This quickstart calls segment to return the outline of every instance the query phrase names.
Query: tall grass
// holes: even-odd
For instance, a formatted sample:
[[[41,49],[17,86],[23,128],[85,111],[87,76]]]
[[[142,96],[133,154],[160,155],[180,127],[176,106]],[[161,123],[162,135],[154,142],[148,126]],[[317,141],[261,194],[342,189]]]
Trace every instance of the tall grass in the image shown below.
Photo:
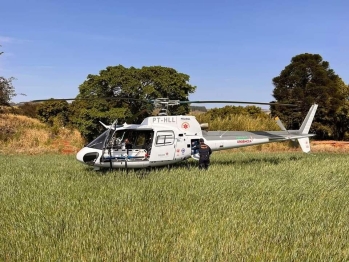
[[[194,114],[197,120],[201,123],[209,123],[209,130],[230,130],[255,131],[266,130],[271,131],[276,130],[274,131],[280,130],[275,121],[267,115],[256,116],[236,114],[229,115],[225,117],[216,117],[212,118],[212,116],[207,114]]]
[[[347,261],[349,257],[349,207],[346,202],[349,196],[347,155],[341,154],[322,154],[310,155],[298,153],[268,154],[260,153],[230,154],[214,153],[211,166],[208,172],[198,171],[196,162],[189,162],[190,170],[184,164],[168,169],[157,169],[147,173],[143,171],[132,171],[128,174],[121,171],[105,172],[94,172],[77,162],[73,156],[55,155],[27,156],[0,156],[1,169],[0,178],[0,261],[64,261],[68,260],[129,261]]]
[[[50,153],[63,153],[67,151],[72,152],[76,152],[83,146],[84,142],[79,132],[76,130],[65,128],[59,128],[57,131],[50,128],[36,119],[33,119],[25,116],[8,114],[0,114],[0,153],[13,154],[23,153],[27,154]]]

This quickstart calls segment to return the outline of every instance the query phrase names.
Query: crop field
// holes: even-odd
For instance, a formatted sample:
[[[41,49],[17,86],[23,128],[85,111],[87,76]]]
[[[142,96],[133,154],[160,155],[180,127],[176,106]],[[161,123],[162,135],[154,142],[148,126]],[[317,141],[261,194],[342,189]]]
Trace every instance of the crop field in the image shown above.
[[[157,169],[150,172],[140,171],[123,172],[115,170],[111,172],[96,172],[76,161],[73,155],[56,155],[14,156],[0,155],[0,261],[7,261],[155,261],[349,261],[349,165],[347,154],[325,153],[305,154],[296,152],[288,153],[217,153],[213,154],[210,171],[198,171],[196,161],[189,161],[190,168],[183,164],[172,168]]]

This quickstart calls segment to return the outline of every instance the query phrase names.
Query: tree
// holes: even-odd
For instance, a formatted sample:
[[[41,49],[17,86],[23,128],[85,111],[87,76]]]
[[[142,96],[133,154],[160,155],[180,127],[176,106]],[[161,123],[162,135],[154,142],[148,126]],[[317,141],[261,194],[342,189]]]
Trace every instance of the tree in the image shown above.
[[[38,118],[37,111],[37,109],[39,105],[40,104],[27,102],[18,106],[18,114],[26,116],[32,118]]]
[[[115,119],[119,119],[119,123],[123,123],[123,122],[127,108],[119,107],[118,102],[111,100],[112,101],[107,101],[103,99],[99,100],[93,100],[73,101],[70,108],[69,122],[80,131],[81,135],[88,141],[94,138],[101,133],[106,129],[99,123],[100,121],[107,124],[111,124]],[[112,106],[115,105],[115,107]]]
[[[14,79],[13,77],[9,78],[7,78],[0,76],[0,106],[9,106],[10,104],[11,99],[15,96],[16,96],[15,90],[13,86],[12,82]]]
[[[295,109],[278,106],[271,106],[271,114],[279,116],[285,123],[288,129],[299,129],[304,117],[312,104],[315,103],[320,104],[314,120],[313,129],[319,138],[326,139],[330,138],[342,140],[345,134],[348,130],[347,120],[343,122],[343,116],[347,119],[347,105],[349,94],[349,90],[342,80],[329,66],[329,62],[323,60],[319,54],[310,54],[306,53],[295,56],[291,59],[291,63],[282,70],[279,76],[273,78],[273,83],[275,87],[273,91],[274,98],[280,103],[296,103],[300,107]]]
[[[48,124],[52,126],[56,125],[58,127],[62,127],[68,125],[69,106],[68,102],[64,101],[59,101],[52,99],[52,101],[49,100],[39,104],[36,109],[38,117],[41,121]]]
[[[228,105],[221,108],[213,108],[208,110],[205,114],[205,116],[209,117],[210,120],[214,120],[218,118],[224,118],[229,117],[227,118],[232,118],[236,115],[243,115],[250,116],[255,118],[260,117],[265,118],[269,118],[269,116],[263,112],[261,108],[256,106],[244,106],[246,107],[240,106],[232,106]]]
[[[0,106],[8,106],[11,100],[14,96],[16,96],[15,90],[13,86],[12,82],[14,79],[13,77],[9,78],[6,78],[2,76],[0,76]],[[0,55],[4,53],[2,52],[0,52]]]
[[[100,71],[98,75],[88,75],[86,81],[80,85],[78,98],[96,98],[105,97],[116,98],[121,97],[125,98],[139,99],[139,101],[131,100],[117,100],[113,99],[107,100],[77,100],[72,103],[71,112],[71,120],[78,128],[84,137],[90,140],[101,132],[101,125],[97,122],[104,121],[111,123],[116,117],[121,122],[133,117],[133,123],[140,123],[143,119],[151,114],[153,109],[150,104],[140,100],[150,100],[162,97],[177,100],[183,100],[188,101],[188,94],[194,92],[196,87],[189,84],[189,76],[185,74],[177,72],[175,69],[161,66],[153,66],[138,68],[133,67],[127,68],[121,65],[116,66],[110,66],[105,69]],[[185,104],[172,107],[169,110],[171,114],[185,114],[189,112],[189,104]]]

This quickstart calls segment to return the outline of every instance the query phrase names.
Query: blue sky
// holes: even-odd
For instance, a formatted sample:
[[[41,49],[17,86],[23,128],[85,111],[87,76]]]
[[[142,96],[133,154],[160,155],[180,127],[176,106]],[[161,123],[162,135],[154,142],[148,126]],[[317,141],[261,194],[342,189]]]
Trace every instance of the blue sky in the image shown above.
[[[235,100],[268,102],[272,100],[272,78],[280,74],[281,70],[290,63],[291,57],[303,53],[317,53],[330,63],[331,68],[348,84],[349,38],[349,1],[298,0],[290,1],[271,0],[259,1],[252,0],[182,1],[162,1],[158,0],[140,1],[129,1],[107,0],[103,1],[81,0],[72,1],[26,0],[13,0],[1,2],[2,13],[0,19],[0,44],[5,54],[0,57],[0,75],[17,78],[14,82],[17,93],[24,93],[28,96],[16,96],[15,102],[49,98],[66,98],[75,97],[79,92],[78,87],[86,78],[88,74],[96,74],[107,66],[118,65],[139,67],[157,65],[172,67],[178,71],[190,75],[190,83],[197,86],[196,92],[190,96],[190,100]]]

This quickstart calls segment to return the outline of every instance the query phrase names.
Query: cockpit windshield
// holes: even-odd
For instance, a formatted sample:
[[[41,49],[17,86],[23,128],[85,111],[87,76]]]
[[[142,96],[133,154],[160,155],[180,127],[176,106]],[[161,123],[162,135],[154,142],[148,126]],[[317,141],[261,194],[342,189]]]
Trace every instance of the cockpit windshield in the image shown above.
[[[153,134],[154,134],[153,130],[141,130],[129,129],[115,130],[111,129],[111,131],[107,130],[90,143],[86,145],[88,147],[102,150],[105,144],[105,148],[118,149],[122,147],[122,143],[127,139],[129,144],[131,144],[133,149],[139,149],[146,148],[149,143],[152,143]],[[109,136],[107,138],[108,132],[109,132]]]
[[[88,147],[98,149],[103,149],[103,145],[106,138],[109,130],[104,131],[100,136],[99,136],[88,144],[85,146]]]

